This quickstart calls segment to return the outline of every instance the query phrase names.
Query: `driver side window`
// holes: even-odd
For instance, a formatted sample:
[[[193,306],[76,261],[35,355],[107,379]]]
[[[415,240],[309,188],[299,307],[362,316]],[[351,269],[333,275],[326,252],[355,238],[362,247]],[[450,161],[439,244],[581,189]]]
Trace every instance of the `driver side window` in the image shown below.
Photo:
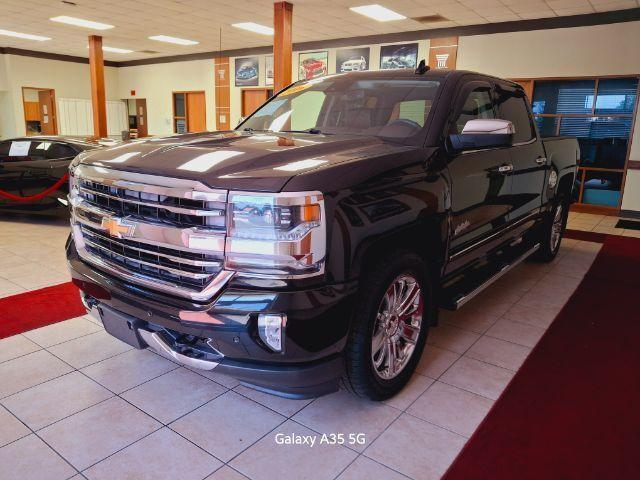
[[[451,128],[451,134],[460,134],[468,121],[476,119],[492,119],[496,118],[494,112],[490,89],[487,87],[480,87],[469,93],[460,113]]]

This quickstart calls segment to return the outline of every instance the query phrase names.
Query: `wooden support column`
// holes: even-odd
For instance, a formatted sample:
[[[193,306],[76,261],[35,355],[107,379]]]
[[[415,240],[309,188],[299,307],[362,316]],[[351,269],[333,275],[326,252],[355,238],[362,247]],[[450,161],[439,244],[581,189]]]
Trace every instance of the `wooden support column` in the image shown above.
[[[108,137],[106,110],[106,101],[104,77],[104,64],[102,46],[102,36],[89,36],[89,52],[92,104],[93,118],[94,136],[99,137]]]
[[[214,80],[215,90],[216,130],[230,130],[230,78],[229,57],[219,57],[214,59]]]
[[[289,85],[292,81],[292,19],[293,5],[287,2],[275,2],[274,6],[274,91],[276,92]]]

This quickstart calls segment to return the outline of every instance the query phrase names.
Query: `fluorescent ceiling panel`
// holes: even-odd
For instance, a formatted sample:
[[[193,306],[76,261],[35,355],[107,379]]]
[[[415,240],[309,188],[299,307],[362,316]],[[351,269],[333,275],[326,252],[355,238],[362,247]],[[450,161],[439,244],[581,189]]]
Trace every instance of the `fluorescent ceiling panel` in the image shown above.
[[[90,29],[101,30],[105,30],[110,29],[115,27],[112,25],[102,23],[74,17],[66,16],[58,16],[50,18],[51,21],[62,23],[66,24]]]
[[[370,4],[372,5],[367,5],[355,7],[350,7],[350,10],[378,21],[383,22],[389,21],[402,20],[406,19],[406,17],[398,13],[378,4]]]

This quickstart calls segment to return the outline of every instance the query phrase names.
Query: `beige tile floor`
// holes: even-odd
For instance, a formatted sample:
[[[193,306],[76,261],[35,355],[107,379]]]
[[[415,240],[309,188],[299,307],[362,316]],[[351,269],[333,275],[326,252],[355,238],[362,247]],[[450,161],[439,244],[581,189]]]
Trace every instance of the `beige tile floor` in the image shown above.
[[[640,238],[640,230],[616,228],[615,226],[620,218],[616,216],[610,216],[595,214],[570,212],[567,227],[571,229],[618,235],[634,237]]]
[[[0,341],[0,479],[116,479],[133,478],[222,480],[292,478],[323,479],[438,479],[455,458],[581,280],[600,248],[599,244],[564,239],[559,257],[549,265],[525,263],[509,273],[458,312],[442,312],[440,326],[430,332],[428,343],[415,375],[402,393],[382,404],[360,400],[343,391],[313,400],[288,400],[255,391],[217,373],[190,371],[149,351],[136,351],[107,335],[96,321],[84,316],[21,334]],[[0,295],[6,296],[65,281],[67,277],[63,248],[69,227],[64,223],[0,220]],[[320,444],[321,434],[363,434],[364,442],[347,445]],[[571,214],[572,228],[612,225],[614,220]],[[316,445],[279,445],[279,434],[316,437]]]

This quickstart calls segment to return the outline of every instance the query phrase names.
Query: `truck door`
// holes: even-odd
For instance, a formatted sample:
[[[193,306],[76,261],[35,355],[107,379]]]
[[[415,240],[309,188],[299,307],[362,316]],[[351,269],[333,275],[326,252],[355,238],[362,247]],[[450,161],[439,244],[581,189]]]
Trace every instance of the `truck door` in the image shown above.
[[[544,187],[547,164],[544,148],[541,141],[537,137],[528,103],[524,91],[509,84],[497,84],[495,101],[499,118],[511,121],[515,129],[513,145],[509,150],[513,167],[512,177],[513,181],[512,190],[513,209],[510,220],[517,221],[540,211],[542,200],[542,192]]]
[[[511,197],[511,176],[509,170],[503,167],[510,165],[511,159],[507,148],[492,148],[468,151],[451,156],[448,167],[451,178],[451,199],[452,211],[450,253],[451,266],[463,264],[469,261],[465,252],[476,253],[471,251],[473,246],[495,236],[496,232],[507,224],[512,206]],[[492,96],[492,85],[485,81],[468,82],[460,91],[454,103],[454,120],[450,126],[449,134],[459,134],[469,120],[496,118]]]

